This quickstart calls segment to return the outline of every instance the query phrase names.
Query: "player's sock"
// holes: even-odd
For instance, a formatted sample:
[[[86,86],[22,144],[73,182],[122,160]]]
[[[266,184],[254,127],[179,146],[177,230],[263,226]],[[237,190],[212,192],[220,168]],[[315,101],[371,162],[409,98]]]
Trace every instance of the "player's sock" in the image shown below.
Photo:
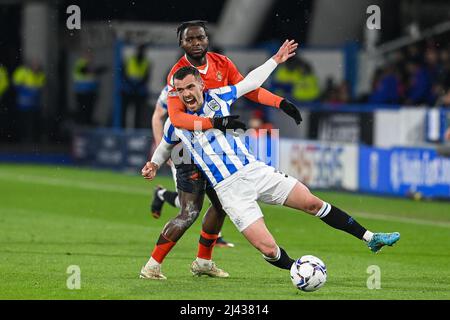
[[[332,227],[346,232],[358,238],[358,239],[365,240],[364,236],[368,237],[369,235],[366,234],[367,230],[363,227],[352,217],[343,211],[336,207],[324,202],[322,207],[316,215],[318,217],[327,224]]]
[[[211,268],[212,264],[212,260],[203,259],[198,257],[197,256],[196,260],[199,265],[204,268]]]
[[[157,263],[161,264],[166,256],[171,250],[176,243],[166,238],[161,234],[157,242],[151,255],[151,259],[154,259]]]
[[[364,234],[363,236],[363,240],[367,242],[370,242],[372,239],[374,235],[375,234],[367,230]]]
[[[178,194],[177,192],[169,191],[166,190],[162,195],[163,196],[163,200],[170,204],[171,206],[175,207],[180,208],[180,204],[178,198]]]
[[[202,229],[201,234],[199,239],[197,259],[198,258],[206,260],[211,260],[212,256],[213,249],[218,237],[218,234],[209,234],[205,232]]]
[[[180,199],[179,201],[179,197],[178,195],[175,199],[175,207],[179,209],[181,208]]]
[[[164,193],[168,190],[162,188],[158,190],[157,193],[158,198],[162,201],[164,201],[164,195],[163,197]]]
[[[263,256],[264,259],[271,264],[279,268],[284,269],[290,270],[291,267],[295,260],[291,259],[282,247],[277,247],[278,249],[277,256],[275,257],[268,257],[264,255]]]
[[[145,268],[149,268],[160,265],[161,264],[152,257],[150,257],[150,258],[147,263],[146,262]]]

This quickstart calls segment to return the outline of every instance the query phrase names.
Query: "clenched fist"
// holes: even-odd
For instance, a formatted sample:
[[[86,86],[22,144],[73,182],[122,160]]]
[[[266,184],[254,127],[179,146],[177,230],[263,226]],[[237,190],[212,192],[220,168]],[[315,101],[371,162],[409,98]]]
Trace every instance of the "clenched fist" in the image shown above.
[[[151,162],[147,162],[144,166],[141,171],[141,175],[146,179],[151,180],[153,180],[156,175],[157,171],[159,168],[160,167],[156,164]]]

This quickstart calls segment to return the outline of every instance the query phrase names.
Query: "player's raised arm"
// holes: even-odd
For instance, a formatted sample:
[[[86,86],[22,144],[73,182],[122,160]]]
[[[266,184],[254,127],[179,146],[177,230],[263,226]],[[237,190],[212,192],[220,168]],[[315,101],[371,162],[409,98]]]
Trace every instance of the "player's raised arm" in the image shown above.
[[[297,125],[301,123],[302,119],[301,115],[297,107],[293,103],[288,100],[284,98],[274,94],[264,88],[260,87],[244,95],[248,99],[261,105],[269,106],[281,109],[284,112],[294,119]],[[229,65],[230,83],[234,85],[245,79],[240,73],[237,68],[231,60],[229,60]]]
[[[277,66],[277,65],[286,61],[290,58],[295,55],[295,51],[299,45],[293,40],[286,40],[275,55],[267,61],[262,65],[250,72],[243,80],[236,84],[237,96],[238,98],[260,87],[267,79]]]

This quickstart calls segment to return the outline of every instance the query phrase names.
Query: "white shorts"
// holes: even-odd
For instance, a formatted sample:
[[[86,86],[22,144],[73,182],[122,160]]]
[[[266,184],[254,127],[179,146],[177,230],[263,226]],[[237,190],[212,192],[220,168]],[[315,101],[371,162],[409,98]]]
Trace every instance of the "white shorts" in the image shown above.
[[[214,187],[223,208],[237,228],[241,232],[255,221],[263,216],[262,212],[257,202],[258,201],[269,204],[283,205],[291,191],[298,181],[294,178],[278,171],[271,167],[259,161],[255,161],[247,165]]]

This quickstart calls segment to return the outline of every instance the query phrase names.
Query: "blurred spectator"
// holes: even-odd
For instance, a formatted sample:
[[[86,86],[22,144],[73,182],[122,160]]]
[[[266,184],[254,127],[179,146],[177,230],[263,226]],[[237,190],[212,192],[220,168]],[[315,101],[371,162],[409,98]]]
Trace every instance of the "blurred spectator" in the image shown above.
[[[330,102],[336,99],[337,94],[336,96],[335,88],[334,79],[330,77],[329,76],[326,80],[325,89],[323,90],[321,100],[324,102]]]
[[[8,130],[11,125],[9,117],[8,118],[9,109],[7,105],[6,98],[7,91],[9,87],[9,78],[7,69],[0,63],[0,138],[7,135]]]
[[[446,130],[444,138],[445,138],[445,141],[450,141],[450,127],[448,128],[446,129],[448,130]]]
[[[137,48],[137,52],[126,58],[123,63],[122,72],[123,81],[122,88],[122,127],[126,127],[127,121],[127,114],[130,104],[134,104],[134,126],[135,128],[140,126],[140,121],[142,118],[142,114],[145,109],[148,93],[148,89],[147,87],[149,78],[150,66],[148,59],[145,56],[145,45],[141,45]]]
[[[439,60],[439,53],[437,49],[433,47],[430,47],[426,49],[424,57],[426,67],[433,82],[434,81],[440,78],[440,74],[442,71],[442,67]]]
[[[46,77],[39,62],[34,59],[30,64],[20,65],[13,73],[13,81],[16,91],[16,103],[19,119],[19,130],[20,140],[23,142],[39,142],[40,138],[40,125],[42,97],[42,92],[46,81]]]
[[[445,90],[446,88],[450,88],[450,52],[449,48],[440,51],[440,59],[441,69],[438,75],[438,80],[437,80],[440,87],[440,89]]]
[[[377,70],[374,76],[372,89],[368,96],[368,102],[373,103],[398,103],[414,105],[422,104],[429,105],[446,105],[447,91],[450,86],[450,52],[448,48],[442,48],[439,43],[434,39],[430,38],[421,43],[410,45],[402,50],[398,50],[393,52],[388,55],[386,65]],[[396,95],[394,89],[395,85],[397,88]]]
[[[435,106],[440,107],[450,107],[450,89],[448,86],[447,89],[443,91],[443,94],[437,98],[435,105]]]
[[[322,101],[331,104],[336,104],[334,105],[349,103],[351,99],[350,98],[350,94],[349,87],[348,83],[344,80],[340,84],[336,85],[332,78],[328,78],[327,81],[326,87],[322,96]]]
[[[412,44],[406,47],[406,59],[409,60],[420,60],[421,56],[421,54],[419,46],[416,44]]]
[[[9,78],[7,69],[4,66],[0,64],[0,107],[2,106],[3,98],[5,94],[9,87]]]
[[[272,79],[272,83],[273,89],[278,95],[286,97],[287,96],[292,96],[293,87],[299,80],[301,76],[301,70],[299,60],[295,58],[291,58],[281,65],[277,67],[275,71]]]
[[[99,85],[98,76],[105,71],[105,67],[95,67],[93,63],[93,56],[90,51],[86,51],[81,57],[76,60],[73,72],[74,89],[76,97],[77,108],[75,116],[76,123],[80,125],[94,125],[93,118],[93,113],[99,90]]]
[[[284,64],[277,68],[274,75],[272,84],[274,85],[275,92],[283,96],[289,96],[300,102],[309,102],[316,101],[320,96],[320,90],[318,78],[314,73],[312,67],[305,61],[299,58],[289,60]]]
[[[259,110],[258,109],[254,110],[250,119],[249,120],[249,127],[256,130],[256,136],[260,135],[259,134],[259,129],[264,129],[268,131],[268,134],[270,134],[270,130],[274,128],[273,127],[272,123],[268,122],[265,114],[263,110]]]
[[[351,101],[350,92],[350,88],[348,82],[344,80],[338,85],[337,91],[337,95],[339,103],[343,103],[343,104],[352,102]]]
[[[425,62],[426,68],[432,82],[432,86],[430,96],[428,103],[431,105],[435,104],[437,98],[442,91],[442,87],[439,81],[441,77],[441,73],[443,72],[443,68],[439,60],[439,54],[438,50],[434,47],[428,47],[425,52]]]
[[[301,67],[300,76],[298,80],[294,85],[292,95],[295,100],[302,102],[310,102],[315,101],[319,98],[320,94],[320,90],[318,78],[314,73],[312,68],[309,63],[304,62],[299,66]]]
[[[400,99],[399,90],[399,80],[397,75],[394,70],[394,65],[390,64],[383,69],[379,69],[376,71],[374,80],[372,86],[372,92],[368,100],[369,103],[384,104],[393,104],[398,103]]]
[[[408,61],[406,65],[407,70],[409,79],[407,86],[405,104],[415,105],[420,104],[428,103],[430,99],[431,93],[431,88],[432,84],[431,79],[426,69],[422,64],[419,59],[415,58]]]

